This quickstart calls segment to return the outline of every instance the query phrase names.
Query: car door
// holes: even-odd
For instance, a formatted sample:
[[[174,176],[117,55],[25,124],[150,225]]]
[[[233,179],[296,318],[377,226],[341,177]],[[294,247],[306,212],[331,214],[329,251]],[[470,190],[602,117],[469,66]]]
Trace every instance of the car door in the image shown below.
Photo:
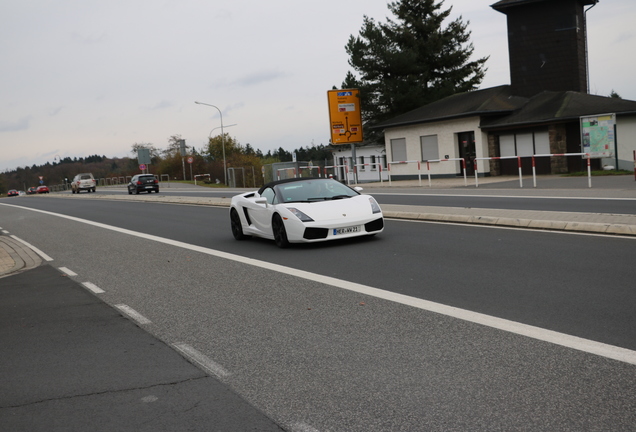
[[[258,231],[267,235],[272,235],[271,222],[273,209],[273,205],[276,203],[276,196],[274,190],[271,188],[266,188],[258,198],[264,198],[267,200],[267,204],[261,204],[257,203],[252,200],[246,205],[247,209],[247,213],[251,222],[251,225]]]

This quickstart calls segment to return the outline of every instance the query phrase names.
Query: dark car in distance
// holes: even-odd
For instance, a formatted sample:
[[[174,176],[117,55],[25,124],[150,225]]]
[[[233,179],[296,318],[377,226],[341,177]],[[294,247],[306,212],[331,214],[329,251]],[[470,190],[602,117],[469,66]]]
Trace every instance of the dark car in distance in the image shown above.
[[[19,196],[19,192],[16,190],[9,190],[7,194],[7,196]]]
[[[32,187],[28,188],[28,189],[26,193],[29,195],[36,194],[37,192],[37,187]]]
[[[128,193],[130,194],[134,193],[138,194],[141,192],[146,192],[150,193],[154,192],[159,193],[159,183],[157,179],[154,175],[150,174],[139,174],[134,176],[133,176],[127,187],[128,187]]]

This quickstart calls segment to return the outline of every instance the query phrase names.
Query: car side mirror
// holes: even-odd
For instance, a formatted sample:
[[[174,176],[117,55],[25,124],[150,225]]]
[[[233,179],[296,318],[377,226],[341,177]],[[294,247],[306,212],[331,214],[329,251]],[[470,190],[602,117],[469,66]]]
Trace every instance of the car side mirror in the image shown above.
[[[257,204],[267,204],[267,198],[261,197],[257,198],[256,198],[254,202]]]
[[[363,188],[358,186],[357,186],[353,188],[355,189],[353,190],[357,190],[355,191],[359,192],[363,191]]]

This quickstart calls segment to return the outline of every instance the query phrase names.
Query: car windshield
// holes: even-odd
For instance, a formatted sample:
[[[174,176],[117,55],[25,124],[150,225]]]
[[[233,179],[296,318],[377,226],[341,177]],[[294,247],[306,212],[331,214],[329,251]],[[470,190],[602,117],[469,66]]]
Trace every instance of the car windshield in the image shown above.
[[[339,182],[331,179],[314,179],[310,180],[279,184],[275,187],[282,203],[299,202],[315,202],[349,198],[358,195],[358,192]]]

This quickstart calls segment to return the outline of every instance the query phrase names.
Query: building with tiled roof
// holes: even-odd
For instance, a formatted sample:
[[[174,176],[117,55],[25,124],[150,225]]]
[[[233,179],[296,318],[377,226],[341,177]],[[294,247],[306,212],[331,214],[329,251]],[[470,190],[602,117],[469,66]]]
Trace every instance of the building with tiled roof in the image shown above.
[[[622,169],[633,169],[636,146],[636,101],[592,95],[587,92],[586,14],[599,0],[501,0],[492,5],[493,9],[507,15],[511,84],[454,95],[375,125],[384,131],[387,163],[391,166],[391,176],[411,178],[418,174],[416,163],[397,164],[409,161],[450,161],[425,164],[434,176],[453,176],[463,174],[462,159],[466,162],[466,170],[470,176],[478,169],[478,173],[484,175],[516,174],[518,170],[517,156],[521,156],[524,173],[531,173],[532,155],[579,154],[588,151],[589,142],[583,139],[582,126],[606,121],[615,115],[616,127],[607,135],[616,137],[616,147],[595,154],[592,165],[596,169],[610,165]],[[588,162],[580,156],[536,157],[537,174],[560,173],[581,170]],[[505,159],[487,160],[494,157]]]

